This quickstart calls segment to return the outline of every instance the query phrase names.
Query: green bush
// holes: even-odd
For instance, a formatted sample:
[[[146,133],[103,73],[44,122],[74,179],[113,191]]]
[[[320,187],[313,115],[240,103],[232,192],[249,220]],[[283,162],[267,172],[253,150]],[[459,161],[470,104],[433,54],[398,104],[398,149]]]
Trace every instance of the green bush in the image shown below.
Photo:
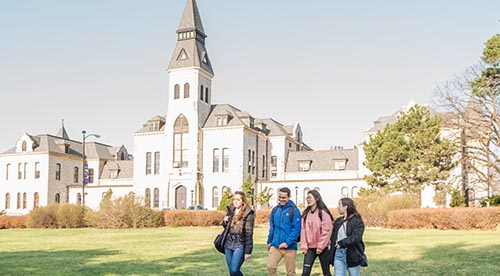
[[[57,213],[57,226],[61,228],[81,228],[86,226],[84,219],[84,215],[86,211],[91,213],[91,210],[81,205],[71,204],[64,204],[59,206]]]
[[[496,195],[489,197],[486,199],[482,201],[481,200],[481,205],[484,207],[488,205],[489,202],[489,206],[500,206],[500,194],[499,194],[497,195]]]
[[[51,204],[43,207],[35,208],[28,214],[26,222],[28,227],[33,228],[58,228],[57,219],[57,215],[60,205],[58,204]]]
[[[466,207],[466,198],[464,194],[461,190],[456,189],[452,191],[451,198],[450,207]]]

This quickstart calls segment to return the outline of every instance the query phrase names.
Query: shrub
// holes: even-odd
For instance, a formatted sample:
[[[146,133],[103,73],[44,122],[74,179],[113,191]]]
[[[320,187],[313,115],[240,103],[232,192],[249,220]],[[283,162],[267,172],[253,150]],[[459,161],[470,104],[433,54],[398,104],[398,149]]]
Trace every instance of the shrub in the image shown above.
[[[270,215],[272,209],[264,209],[260,210],[257,210],[255,216],[255,224],[257,225],[269,223]]]
[[[108,192],[101,202],[100,207],[101,208],[98,212],[85,214],[85,220],[89,226],[100,228],[134,228],[157,227],[162,226],[162,216],[160,211],[155,211],[148,207],[142,205],[142,200],[133,194],[111,200],[111,192]]]
[[[58,204],[51,204],[43,207],[35,208],[27,215],[27,226],[31,228],[58,228],[57,219],[57,215],[60,205]]]
[[[500,194],[486,198],[485,200],[481,201],[481,205],[484,207],[488,205],[489,202],[489,206],[500,206]]]
[[[396,195],[390,196],[378,191],[376,192],[371,191],[360,194],[359,198],[354,199],[357,205],[357,209],[361,215],[366,226],[375,227],[386,227],[388,220],[388,214],[390,211],[403,209],[418,208],[420,205],[419,197],[411,194]]]
[[[455,189],[455,190],[452,191],[451,198],[450,207],[466,207],[466,198],[463,192],[460,190]]]
[[[1,215],[0,218],[0,229],[8,229],[21,228],[25,228],[27,227],[26,222],[27,215],[17,216],[11,216]]]
[[[226,213],[222,211],[196,210],[170,210],[168,211],[163,211],[164,224],[167,226],[183,227],[188,226],[216,226],[221,225],[223,219]]]
[[[84,219],[84,215],[87,209],[87,212],[91,212],[91,210],[85,207],[81,205],[71,204],[63,204],[58,208],[57,215],[57,226],[64,228],[80,228],[86,226]]]
[[[475,229],[486,230],[495,230],[500,222],[500,207],[480,208],[474,208],[458,207],[456,208],[440,208],[396,210],[388,213],[388,227],[395,229],[428,229],[451,230],[471,230]]]
[[[221,199],[218,208],[217,206],[217,210],[224,211],[224,213],[227,209],[227,206],[231,204],[233,195],[231,189],[229,188],[227,188],[224,192]]]

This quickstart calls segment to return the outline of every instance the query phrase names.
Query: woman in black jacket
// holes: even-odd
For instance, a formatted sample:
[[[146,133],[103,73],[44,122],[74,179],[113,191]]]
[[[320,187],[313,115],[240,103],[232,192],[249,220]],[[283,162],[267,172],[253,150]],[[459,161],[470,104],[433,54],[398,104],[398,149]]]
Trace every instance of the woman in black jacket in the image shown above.
[[[240,269],[244,261],[248,259],[252,253],[253,245],[254,212],[248,203],[244,192],[236,191],[233,197],[232,204],[228,206],[228,211],[224,219],[224,227],[230,227],[228,235],[225,242],[225,255],[230,275],[231,276],[243,276],[243,275]]]
[[[332,250],[331,262],[334,267],[334,276],[346,276],[347,271],[349,272],[349,276],[359,276],[365,247],[362,238],[365,229],[361,216],[358,212],[352,199],[348,198],[343,198],[339,201],[338,210],[341,216],[335,221],[331,238]]]

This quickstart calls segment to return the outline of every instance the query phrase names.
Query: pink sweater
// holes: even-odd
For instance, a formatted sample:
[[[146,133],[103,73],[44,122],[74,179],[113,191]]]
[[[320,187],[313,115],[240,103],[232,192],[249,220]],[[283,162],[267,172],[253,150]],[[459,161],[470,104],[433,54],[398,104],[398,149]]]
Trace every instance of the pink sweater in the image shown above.
[[[332,233],[333,224],[330,216],[324,209],[322,212],[322,220],[320,220],[319,215],[319,210],[315,210],[314,213],[309,212],[307,215],[306,220],[302,219],[301,232],[301,248],[302,252],[307,252],[308,248],[316,248],[319,253],[329,246],[330,242],[330,237]]]

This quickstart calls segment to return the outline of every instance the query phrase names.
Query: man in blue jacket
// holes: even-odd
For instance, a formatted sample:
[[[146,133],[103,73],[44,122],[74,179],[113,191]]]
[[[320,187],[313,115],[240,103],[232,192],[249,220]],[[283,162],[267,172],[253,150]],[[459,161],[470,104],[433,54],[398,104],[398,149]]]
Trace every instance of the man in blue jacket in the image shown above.
[[[278,194],[279,204],[272,209],[270,217],[270,227],[267,241],[269,254],[268,263],[268,275],[273,276],[277,276],[277,267],[283,257],[284,258],[287,272],[287,276],[296,276],[296,268],[295,264],[296,260],[297,243],[301,229],[301,215],[299,210],[293,201],[290,200],[291,192],[289,188],[284,187],[279,189]]]

